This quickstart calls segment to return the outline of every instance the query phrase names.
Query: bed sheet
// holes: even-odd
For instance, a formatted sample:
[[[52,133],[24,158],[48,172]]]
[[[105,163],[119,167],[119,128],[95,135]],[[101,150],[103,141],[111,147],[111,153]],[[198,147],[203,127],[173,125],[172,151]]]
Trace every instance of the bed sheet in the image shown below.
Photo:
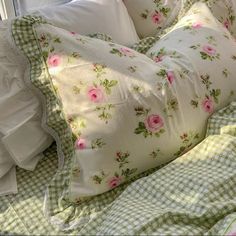
[[[38,166],[34,172],[28,171],[18,168],[17,169],[18,188],[19,194],[0,197],[0,234],[7,235],[5,234],[16,235],[58,235],[59,231],[52,226],[45,218],[42,211],[43,207],[43,203],[44,197],[45,187],[55,173],[57,168],[57,161],[56,149],[53,144],[45,153],[44,158],[39,162]],[[64,233],[60,232],[60,236]]]

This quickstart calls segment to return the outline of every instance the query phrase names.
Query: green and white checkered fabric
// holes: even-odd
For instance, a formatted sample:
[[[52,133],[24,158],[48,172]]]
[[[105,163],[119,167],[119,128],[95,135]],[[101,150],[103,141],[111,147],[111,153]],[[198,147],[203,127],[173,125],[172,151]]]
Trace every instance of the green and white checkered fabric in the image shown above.
[[[48,235],[53,233],[55,235],[59,234],[58,230],[48,223],[42,211],[43,207],[44,198],[45,192],[45,187],[51,179],[55,173],[57,169],[58,165],[58,161],[56,153],[56,146],[54,145],[44,153],[45,157],[41,160],[34,172],[28,171],[18,168],[17,173],[18,189],[19,193],[15,195],[11,195],[3,197],[0,197],[0,235],[34,235],[39,234],[44,235]]]
[[[137,52],[145,54],[155,43],[158,39],[159,38],[151,37],[147,37],[143,39],[134,44],[131,48],[137,51]]]
[[[95,34],[90,34],[88,35],[89,37],[98,39],[108,42],[113,42],[112,37],[106,34],[100,33],[93,33]]]

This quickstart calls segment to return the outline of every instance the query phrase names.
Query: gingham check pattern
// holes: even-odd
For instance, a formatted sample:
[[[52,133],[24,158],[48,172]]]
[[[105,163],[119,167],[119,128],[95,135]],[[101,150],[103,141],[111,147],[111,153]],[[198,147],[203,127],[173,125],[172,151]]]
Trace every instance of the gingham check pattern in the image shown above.
[[[18,168],[17,170],[18,194],[14,195],[10,195],[5,197],[0,197],[0,235],[34,235],[38,234],[47,235],[52,234],[57,235],[60,233],[53,226],[48,223],[42,211],[45,191],[45,187],[51,179],[55,173],[57,169],[58,163],[56,152],[56,146],[54,145],[45,152],[45,157],[41,160],[34,172],[28,171]]]

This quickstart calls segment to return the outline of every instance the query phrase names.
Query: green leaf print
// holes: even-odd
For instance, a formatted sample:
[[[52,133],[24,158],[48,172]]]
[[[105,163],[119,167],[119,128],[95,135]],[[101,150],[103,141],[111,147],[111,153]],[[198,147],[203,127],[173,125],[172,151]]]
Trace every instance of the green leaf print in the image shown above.
[[[223,75],[227,78],[229,74],[229,72],[227,68],[225,68],[222,72]]]
[[[113,48],[110,52],[110,53],[115,54],[121,57],[124,55],[120,52],[121,51],[115,48]]]
[[[148,137],[149,133],[146,128],[144,122],[140,122],[139,121],[138,126],[135,130],[135,134],[142,134],[142,132],[145,138]]]
[[[92,140],[91,144],[91,148],[94,149],[102,148],[102,147],[106,145],[106,144],[103,140],[102,138],[98,138],[94,140]]]
[[[137,170],[137,168],[130,169],[128,168],[124,170],[123,169],[121,175],[125,177],[126,178],[128,178],[134,174]]]
[[[206,75],[202,75],[200,76],[203,84],[205,85],[207,90],[209,89],[212,83],[210,80],[210,77],[207,73]]]
[[[111,80],[105,79],[100,81],[100,85],[101,85],[103,86],[105,90],[108,95],[111,94],[111,88],[115,86],[116,84],[117,86],[118,81],[114,80]]]
[[[143,19],[147,19],[149,14],[149,11],[147,10],[143,10],[145,11],[140,14],[140,15]]]
[[[160,154],[160,149],[156,149],[156,150],[151,152],[149,155],[151,158],[156,159],[157,159]]]
[[[197,103],[199,102],[195,100],[191,100],[190,104],[195,108],[197,108],[199,103]]]
[[[99,116],[98,116],[101,120],[105,121],[106,125],[108,122],[112,117],[112,115],[110,111],[116,107],[112,104],[106,104],[108,105],[101,106],[97,106],[95,109],[95,110],[100,112]]]
[[[180,134],[180,139],[182,143],[182,144],[179,149],[174,155],[176,157],[177,157],[185,153],[195,144],[196,144],[199,139],[199,134],[196,132],[190,131],[185,133],[184,132],[181,136]]]
[[[102,172],[98,175],[94,175],[92,178],[92,179],[95,183],[96,184],[101,184],[107,176],[107,173],[106,175],[104,171],[100,171]]]
[[[151,109],[144,109],[146,108],[139,106],[141,107],[135,107],[134,109],[136,113],[136,116],[143,116],[141,115],[147,116]]]
[[[127,164],[129,163],[128,159],[130,155],[129,152],[120,152],[120,151],[116,153],[116,160],[119,164],[119,168],[121,168]]]
[[[216,104],[217,103],[218,105],[219,101],[219,98],[218,98],[221,94],[221,90],[219,89],[212,89],[210,92],[210,94],[213,98]]]

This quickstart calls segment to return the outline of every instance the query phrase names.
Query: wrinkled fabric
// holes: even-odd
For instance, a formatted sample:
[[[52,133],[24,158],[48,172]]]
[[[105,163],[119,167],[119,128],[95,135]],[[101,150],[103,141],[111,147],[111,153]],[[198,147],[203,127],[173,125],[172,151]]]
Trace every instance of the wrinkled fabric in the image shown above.
[[[41,109],[40,104],[37,98],[26,86],[23,80],[26,66],[26,62],[22,60],[16,52],[11,46],[8,40],[8,22],[6,21],[0,24],[0,184],[1,182],[0,194],[16,193],[16,179],[14,169],[16,165],[28,170],[33,170],[41,157],[40,153],[46,149],[51,144],[52,139],[41,127]]]

